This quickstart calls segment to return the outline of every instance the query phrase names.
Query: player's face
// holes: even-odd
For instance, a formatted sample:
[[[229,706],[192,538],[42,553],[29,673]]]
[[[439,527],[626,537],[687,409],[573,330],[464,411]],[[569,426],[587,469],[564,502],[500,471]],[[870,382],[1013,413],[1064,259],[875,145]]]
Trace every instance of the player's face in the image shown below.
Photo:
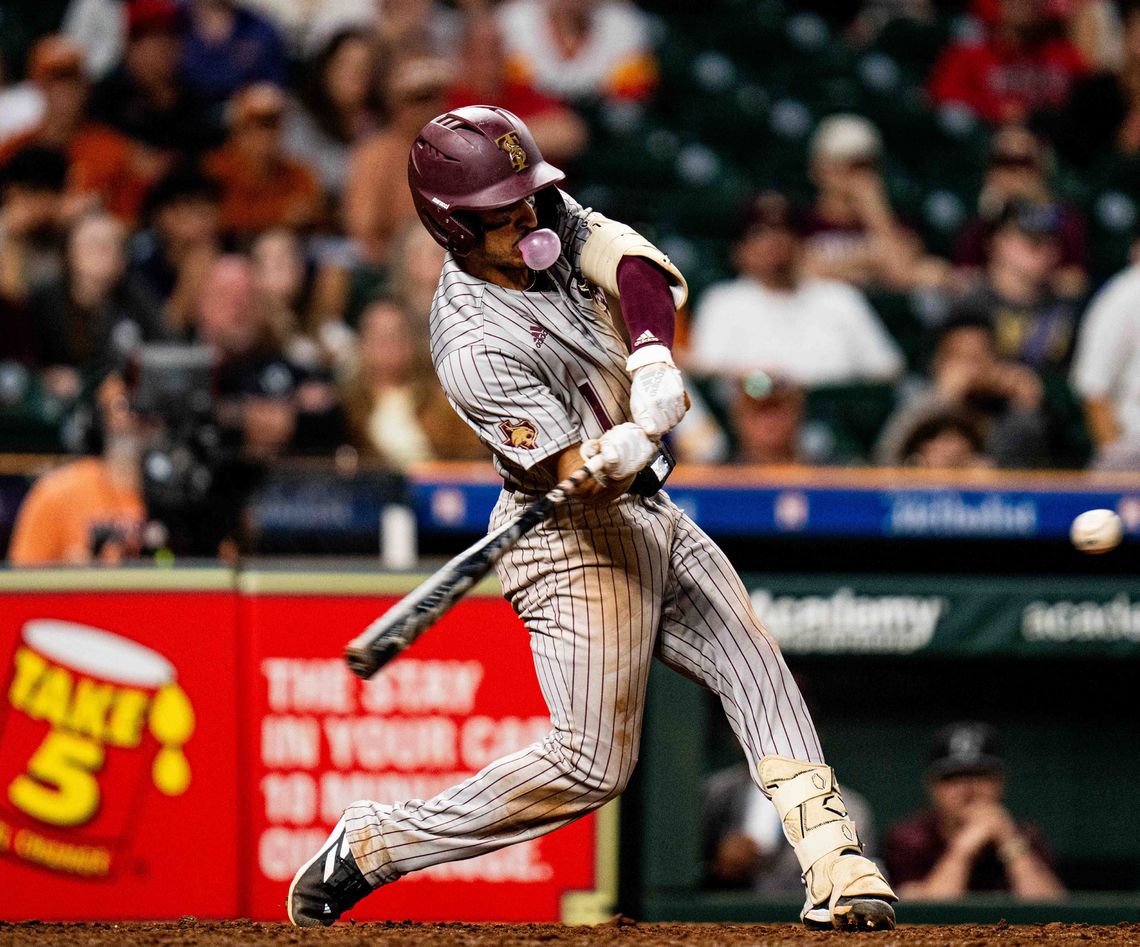
[[[480,213],[478,217],[483,230],[483,238],[480,245],[470,253],[472,257],[478,256],[485,266],[504,271],[526,271],[526,266],[518,246],[520,240],[535,229],[538,224],[533,197],[528,197],[504,208]]]

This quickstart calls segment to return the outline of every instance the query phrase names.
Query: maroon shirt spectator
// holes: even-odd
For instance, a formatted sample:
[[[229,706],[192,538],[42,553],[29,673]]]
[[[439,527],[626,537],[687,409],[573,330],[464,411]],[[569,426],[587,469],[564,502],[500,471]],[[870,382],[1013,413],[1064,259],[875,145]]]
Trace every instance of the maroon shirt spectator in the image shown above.
[[[886,836],[884,852],[889,877],[902,898],[937,900],[954,899],[973,891],[1007,891],[1015,897],[1028,900],[1056,899],[1065,893],[1053,870],[1052,860],[1040,832],[1027,824],[1016,822],[1003,803],[1006,769],[995,730],[984,723],[964,722],[945,727],[934,737],[925,781],[932,808],[893,827]]]
[[[1022,121],[1036,109],[1063,106],[1068,99],[1072,83],[1087,72],[1087,66],[1079,51],[1066,39],[1052,37],[1049,32],[1050,23],[1041,0],[1000,0],[996,20],[981,43],[962,42],[950,46],[936,63],[930,79],[930,93],[938,104],[958,103],[967,106],[984,119],[995,124]]]
[[[1087,288],[1088,252],[1084,218],[1076,209],[1055,200],[1048,180],[1051,158],[1048,147],[1036,136],[1022,127],[1010,126],[994,134],[984,182],[978,200],[978,213],[962,228],[955,245],[953,262],[960,270],[978,272],[988,264],[990,244],[998,219],[1011,200],[1049,206],[1055,222],[1058,259],[1050,281],[1054,291],[1064,296],[1078,296]]]
[[[892,884],[899,885],[925,879],[946,853],[949,843],[941,829],[938,815],[932,811],[925,811],[892,827],[886,841],[885,858]],[[1001,892],[1010,890],[1005,868],[995,847],[991,844],[985,847],[972,866],[966,886],[969,892]],[[1053,861],[1050,851],[1039,829],[1030,823],[1017,823],[1017,829],[1036,856],[1052,867]]]

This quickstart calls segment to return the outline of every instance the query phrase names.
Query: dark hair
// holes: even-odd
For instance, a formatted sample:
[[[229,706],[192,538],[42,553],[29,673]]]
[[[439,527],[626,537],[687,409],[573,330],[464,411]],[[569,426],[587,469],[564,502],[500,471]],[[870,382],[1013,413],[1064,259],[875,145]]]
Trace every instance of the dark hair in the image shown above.
[[[984,440],[980,428],[966,413],[953,409],[948,409],[930,416],[916,425],[903,442],[901,454],[905,462],[915,454],[928,442],[947,431],[955,432],[967,439],[976,453],[984,452]]]
[[[170,171],[156,182],[147,193],[144,203],[143,218],[150,222],[158,212],[173,204],[186,201],[198,200],[214,203],[222,203],[223,191],[221,184],[214,178],[205,174],[194,165],[184,165]]]
[[[0,187],[16,186],[35,191],[61,193],[65,188],[70,163],[65,153],[61,150],[35,145],[31,145],[16,152],[0,171]]]
[[[979,308],[963,308],[952,313],[935,331],[934,345],[935,351],[939,348],[948,336],[957,331],[967,329],[977,329],[982,330],[992,337],[996,335],[993,321],[985,311]]]
[[[330,65],[345,44],[356,39],[371,46],[369,33],[359,29],[347,28],[334,33],[306,63],[300,93],[300,99],[310,117],[325,134],[344,145],[350,143],[350,138],[339,124],[337,111],[327,92],[326,77]],[[379,111],[380,107],[378,84],[374,69],[369,83],[366,104],[374,111]]]

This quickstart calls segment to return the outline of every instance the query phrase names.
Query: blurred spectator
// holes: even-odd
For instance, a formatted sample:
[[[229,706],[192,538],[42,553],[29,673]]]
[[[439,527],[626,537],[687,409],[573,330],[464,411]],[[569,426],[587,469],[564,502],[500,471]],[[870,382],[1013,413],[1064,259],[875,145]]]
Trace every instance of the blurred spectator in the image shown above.
[[[490,15],[473,15],[468,18],[468,26],[462,47],[456,77],[447,94],[447,107],[451,109],[471,105],[491,103],[509,110],[524,120],[534,136],[545,159],[557,165],[563,165],[580,155],[587,144],[588,132],[586,124],[578,114],[558,100],[537,91],[531,86],[508,75],[503,42],[498,21]]]
[[[1115,68],[1119,65],[1120,51],[1120,19],[1113,0],[1042,0],[1040,7],[1042,29],[1057,35],[1067,35],[1089,66],[1095,68]],[[972,0],[969,11],[984,23],[991,26],[1001,19],[1000,0]]]
[[[277,0],[242,0],[243,6],[254,11],[272,23],[286,43],[291,60],[304,60],[310,58],[335,35],[346,30],[369,32],[377,15],[377,0]]]
[[[7,162],[16,151],[33,144],[64,150],[70,161],[69,189],[76,197],[76,209],[95,201],[125,221],[134,222],[148,187],[165,169],[165,159],[152,149],[131,143],[126,137],[110,128],[87,120],[85,114],[89,88],[83,72],[83,49],[65,37],[53,35],[43,38],[33,49],[29,62],[29,76],[43,91],[45,106],[43,117],[37,126],[0,143],[0,164]]]
[[[26,74],[26,62],[31,48],[40,37],[57,31],[70,0],[43,0],[39,2],[21,2],[17,0],[10,0],[0,5],[3,13],[3,27],[0,31],[0,54],[10,75],[17,78]]]
[[[343,398],[356,445],[399,470],[412,463],[431,460],[482,459],[487,455],[475,436],[450,406],[431,368],[426,340],[412,336],[408,314],[395,302],[379,301],[372,304],[361,317],[356,366],[343,385]]]
[[[706,886],[715,888],[744,889],[762,893],[796,895],[802,892],[801,867],[794,851],[786,844],[780,817],[774,805],[756,785],[747,765],[740,764],[712,773],[704,783],[702,811]],[[851,817],[857,823],[865,857],[878,859],[878,843],[872,811],[862,795],[846,787],[841,787],[843,801]]]
[[[284,93],[271,83],[260,83],[245,88],[235,96],[231,104],[230,133],[225,145],[205,159],[204,169],[221,183],[223,195],[221,217],[223,231],[237,238],[249,238],[269,227],[310,228],[321,219],[323,199],[318,182],[308,167],[286,156],[282,145],[281,126],[286,104]]]
[[[385,95],[389,121],[382,131],[368,137],[354,147],[349,164],[344,202],[344,213],[347,231],[357,242],[363,258],[374,266],[388,265],[394,237],[408,224],[417,220],[407,183],[407,166],[409,149],[422,127],[446,108],[445,91],[451,79],[451,68],[445,60],[429,57],[417,56],[399,61],[389,77]]]
[[[934,466],[932,459],[939,458],[942,466],[977,466],[990,463],[1007,468],[1039,467],[1048,461],[1048,416],[1043,406],[1043,385],[1031,368],[997,356],[993,325],[985,316],[965,314],[942,327],[932,359],[930,381],[910,394],[885,425],[875,450],[876,463],[891,466]]]
[[[892,21],[903,19],[929,24],[935,21],[937,14],[933,0],[863,0],[853,20],[846,28],[846,40],[857,46],[869,46]]]
[[[64,272],[60,278],[36,289],[29,304],[37,326],[39,364],[44,367],[46,389],[53,395],[64,399],[78,397],[84,377],[122,368],[139,342],[161,340],[167,335],[157,300],[127,274],[126,235],[121,223],[105,212],[92,212],[82,217],[72,226],[67,243]]]
[[[993,123],[1022,122],[1038,109],[1061,107],[1067,102],[1072,84],[1088,70],[1079,51],[1066,39],[1052,35],[1043,0],[998,0],[995,21],[989,26],[982,42],[959,42],[949,47],[936,63],[930,79],[930,93],[938,105],[965,105],[981,118]]]
[[[58,31],[84,47],[85,55],[85,72],[92,81],[97,81],[106,75],[120,62],[126,39],[129,9],[136,0],[71,0]]]
[[[1084,222],[1078,210],[1054,200],[1048,179],[1052,159],[1048,149],[1034,134],[1019,126],[1009,126],[994,133],[985,179],[978,200],[978,214],[967,223],[956,241],[954,263],[971,278],[978,278],[987,261],[987,252],[994,225],[1010,201],[1019,200],[1053,207],[1056,216],[1059,257],[1051,276],[1052,287],[1061,295],[1076,296],[1084,292],[1087,285],[1088,258]]]
[[[942,408],[930,413],[911,428],[901,446],[899,466],[941,470],[985,469],[993,465],[984,451],[983,435],[973,418],[958,410]]]
[[[9,561],[14,565],[84,565],[92,563],[116,564],[139,553],[146,513],[142,490],[140,461],[142,442],[141,423],[129,405],[126,388],[119,376],[109,376],[97,390],[88,447],[98,455],[75,460],[41,477],[33,486],[18,511],[9,549]]]
[[[1082,399],[1087,425],[1098,450],[1097,466],[1140,470],[1140,263],[1134,263],[1107,283],[1092,300],[1080,327],[1071,378],[1072,385]]]
[[[438,0],[383,0],[374,6],[373,33],[381,56],[386,59],[402,56],[426,54],[450,58],[461,42],[463,13]],[[463,8],[482,6],[482,0],[461,0],[456,6]]]
[[[333,448],[342,442],[343,425],[332,385],[290,361],[285,351],[285,341],[271,320],[270,310],[258,293],[254,266],[242,255],[226,255],[212,263],[205,276],[195,323],[197,340],[213,346],[218,356],[217,385],[220,424],[239,441],[244,458],[263,462],[288,451],[314,453]]]
[[[763,372],[754,372],[742,380],[734,389],[728,408],[737,449],[731,461],[738,464],[761,465],[785,465],[800,463],[799,439],[805,411],[805,394],[802,388],[786,379]]]
[[[507,54],[508,76],[512,81],[533,86],[538,92],[569,100],[611,99],[642,100],[649,98],[657,83],[657,67],[653,54],[646,14],[624,0],[510,0],[497,10]]]
[[[0,56],[0,141],[35,127],[41,120],[45,106],[43,92],[35,83],[28,80],[16,82],[7,62]]]
[[[332,36],[306,66],[306,75],[299,99],[292,101],[285,117],[283,140],[285,152],[316,172],[323,188],[330,199],[338,199],[344,190],[351,145],[378,127],[380,105],[377,89],[377,78],[372,47],[368,35],[358,31],[343,31]]]
[[[1064,373],[1068,367],[1078,313],[1078,305],[1075,297],[1059,295],[1052,286],[1053,275],[1061,255],[1061,218],[1056,205],[1039,205],[1018,199],[1007,202],[996,218],[989,241],[988,262],[982,287],[958,302],[951,308],[950,321],[963,317],[987,320],[993,325],[999,357],[1018,360],[1042,373]]]
[[[0,297],[10,302],[24,302],[33,286],[57,277],[62,264],[62,217],[67,169],[67,157],[58,150],[36,146],[29,146],[14,153],[0,169]]]
[[[1052,870],[1051,858],[1040,832],[1033,826],[1015,821],[1003,802],[1007,768],[994,730],[983,723],[955,723],[934,736],[925,783],[932,808],[893,827],[887,834],[884,849],[889,877],[902,899],[946,900],[958,898],[968,892],[1006,891],[1017,898],[1028,900],[1056,899],[1064,895],[1064,888]]]
[[[128,37],[122,60],[109,75],[94,87],[88,109],[90,117],[116,129],[136,142],[164,152],[175,152],[183,156],[200,152],[218,143],[213,129],[207,120],[204,104],[179,77],[184,21],[175,0],[133,0],[128,5]]]
[[[286,355],[294,363],[309,369],[318,368],[322,360],[322,354],[316,342],[304,332],[304,311],[307,292],[306,263],[303,248],[295,233],[284,227],[263,232],[252,244],[250,256],[253,264],[255,285],[259,298],[259,305],[266,307],[268,320]]]
[[[859,115],[838,114],[821,121],[810,143],[811,177],[818,190],[815,205],[809,216],[805,262],[806,271],[818,277],[843,280],[864,288],[879,287],[906,291],[919,286],[939,285],[946,277],[945,263],[925,255],[920,239],[897,219],[889,203],[881,172],[882,142],[878,131],[870,121]]]
[[[691,369],[696,373],[744,375],[757,369],[774,371],[804,385],[863,380],[890,380],[899,376],[904,365],[900,352],[860,292],[844,283],[802,275],[800,267],[803,243],[799,219],[783,196],[768,193],[756,198],[746,213],[740,237],[734,248],[733,261],[740,277],[707,288],[697,311],[691,346]]]
[[[205,271],[221,250],[220,225],[221,187],[218,182],[189,167],[180,167],[160,179],[148,195],[144,215],[149,227],[136,236],[131,255],[130,270],[151,293],[164,304],[166,322],[173,331],[183,334],[193,318]]]
[[[241,88],[263,82],[284,86],[286,79],[286,58],[282,41],[270,23],[232,0],[189,0],[187,7],[189,26],[183,53],[183,77],[197,94],[215,109],[215,118],[220,125],[222,105]]]
[[[425,340],[432,300],[438,286],[444,260],[444,249],[435,241],[424,227],[413,224],[406,227],[394,242],[389,283],[390,295],[398,300],[411,318],[415,334]]]
[[[1069,104],[1061,113],[1045,112],[1038,116],[1040,122],[1049,132],[1056,148],[1067,160],[1081,166],[1087,166],[1100,156],[1114,151],[1132,157],[1140,154],[1140,2],[1130,0],[1124,6],[1122,38],[1122,61],[1119,69],[1114,71],[1103,70],[1080,80],[1074,86]]]

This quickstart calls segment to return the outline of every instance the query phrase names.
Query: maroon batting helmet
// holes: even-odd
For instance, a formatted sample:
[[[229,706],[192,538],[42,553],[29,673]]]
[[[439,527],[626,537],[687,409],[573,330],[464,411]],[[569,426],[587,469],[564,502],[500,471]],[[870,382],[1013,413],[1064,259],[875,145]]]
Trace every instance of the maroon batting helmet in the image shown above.
[[[419,219],[438,243],[460,256],[472,250],[478,239],[478,229],[473,219],[464,220],[462,212],[492,210],[512,204],[564,179],[563,172],[544,161],[529,129],[517,116],[502,108],[490,106],[469,106],[450,111],[433,119],[422,130],[412,146],[409,159],[409,184]]]

